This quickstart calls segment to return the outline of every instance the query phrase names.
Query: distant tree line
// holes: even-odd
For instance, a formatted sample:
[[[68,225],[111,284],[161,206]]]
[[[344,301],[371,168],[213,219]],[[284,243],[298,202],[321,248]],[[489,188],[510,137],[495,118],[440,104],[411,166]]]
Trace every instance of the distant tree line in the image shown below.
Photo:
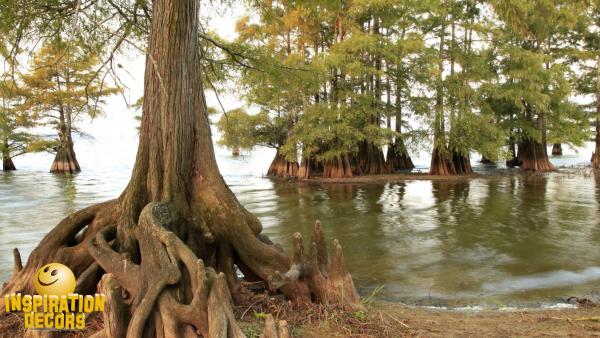
[[[531,171],[555,171],[548,158],[547,146],[552,144],[554,153],[560,153],[562,144],[581,146],[590,139],[596,125],[596,149],[592,158],[593,168],[600,167],[600,1],[554,0],[519,1],[515,0],[439,0],[435,1],[357,0],[315,1],[253,1],[248,14],[237,22],[238,39],[236,43],[258,66],[241,67],[234,80],[252,113],[238,108],[225,114],[217,124],[223,135],[220,142],[227,147],[248,149],[258,145],[275,148],[277,152],[268,172],[271,176],[307,178],[317,175],[332,178],[391,173],[414,168],[410,153],[432,144],[430,175],[459,175],[472,173],[470,155],[477,151],[486,162],[504,159],[508,165]]]

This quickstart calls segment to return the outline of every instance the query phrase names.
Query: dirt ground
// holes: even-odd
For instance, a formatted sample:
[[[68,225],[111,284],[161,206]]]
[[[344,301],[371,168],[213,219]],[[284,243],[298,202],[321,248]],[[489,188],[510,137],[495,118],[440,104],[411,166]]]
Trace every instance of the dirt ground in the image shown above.
[[[600,307],[582,307],[575,309],[544,310],[502,311],[454,311],[408,307],[399,304],[377,303],[370,308],[368,317],[362,321],[365,327],[374,322],[375,326],[366,331],[354,325],[332,325],[326,321],[296,328],[293,332],[294,336],[303,337],[600,337]]]

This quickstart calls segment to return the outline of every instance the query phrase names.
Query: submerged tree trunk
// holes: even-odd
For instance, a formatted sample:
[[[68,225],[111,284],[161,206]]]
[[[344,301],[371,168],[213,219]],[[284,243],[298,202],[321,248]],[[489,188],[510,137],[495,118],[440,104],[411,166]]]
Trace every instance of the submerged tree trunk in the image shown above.
[[[16,168],[10,156],[6,157],[7,156],[3,156],[3,170],[6,171],[11,171],[16,170]]]
[[[66,109],[61,109],[59,123],[59,143],[56,155],[51,167],[50,172],[55,173],[76,173],[81,171],[80,167],[75,154],[72,138],[71,121],[72,117],[68,108]]]
[[[307,255],[303,253],[302,237],[297,232],[293,237],[293,257],[289,256],[260,234],[262,227],[257,218],[244,209],[225,183],[217,168],[201,79],[201,69],[198,50],[198,0],[155,0],[152,4],[153,19],[146,63],[143,111],[138,152],[131,179],[123,194],[116,200],[89,207],[67,217],[48,234],[32,252],[25,267],[16,269],[12,279],[2,290],[2,294],[19,291],[33,292],[31,280],[39,267],[49,262],[60,262],[70,267],[78,278],[77,293],[94,293],[101,276],[105,275],[103,286],[116,296],[120,287],[125,299],[115,296],[107,300],[112,311],[104,317],[105,330],[100,334],[110,338],[117,332],[126,332],[126,337],[242,337],[243,333],[236,324],[231,305],[232,300],[241,299],[249,295],[236,276],[237,268],[249,279],[263,281],[272,292],[279,291],[295,302],[316,301],[340,306],[348,310],[362,309],[354,284],[345,267],[341,246],[334,240],[332,254],[329,258],[323,232],[317,222]]]
[[[9,171],[16,170],[16,168],[14,164],[10,155],[9,149],[9,145],[7,140],[4,141],[4,146],[2,154],[3,166],[3,170],[5,171]]]
[[[553,156],[561,156],[562,154],[562,145],[559,143],[555,144],[553,144],[552,153]]]
[[[543,172],[556,170],[549,160],[546,148],[542,143],[526,136],[519,145],[519,157],[521,170],[528,171],[538,171]]]
[[[267,172],[267,176],[286,178],[298,177],[299,164],[295,161],[288,161],[284,155],[280,153],[278,148],[276,154]]]

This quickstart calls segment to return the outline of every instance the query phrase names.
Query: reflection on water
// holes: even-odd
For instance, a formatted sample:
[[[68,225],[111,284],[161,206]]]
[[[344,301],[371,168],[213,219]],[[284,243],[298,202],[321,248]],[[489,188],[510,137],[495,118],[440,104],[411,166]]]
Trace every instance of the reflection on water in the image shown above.
[[[412,181],[389,184],[337,184],[291,183],[261,178],[260,173],[265,171],[270,153],[259,151],[251,156],[234,159],[221,149],[218,154],[219,164],[226,180],[241,202],[262,221],[265,234],[287,247],[294,232],[299,231],[308,239],[315,219],[320,219],[329,239],[338,238],[344,247],[347,264],[359,288],[364,293],[378,285],[385,285],[383,295],[389,299],[429,305],[464,304],[500,305],[551,302],[567,296],[591,293],[600,279],[600,228],[598,223],[600,194],[600,177],[556,174],[529,176],[511,173],[468,180]],[[7,279],[12,268],[11,248],[18,247],[26,256],[41,237],[66,214],[93,203],[116,197],[126,184],[130,174],[131,163],[121,163],[117,170],[111,170],[114,163],[105,164],[99,159],[93,159],[95,166],[75,176],[50,175],[43,167],[25,166],[21,171],[0,174],[0,280]]]

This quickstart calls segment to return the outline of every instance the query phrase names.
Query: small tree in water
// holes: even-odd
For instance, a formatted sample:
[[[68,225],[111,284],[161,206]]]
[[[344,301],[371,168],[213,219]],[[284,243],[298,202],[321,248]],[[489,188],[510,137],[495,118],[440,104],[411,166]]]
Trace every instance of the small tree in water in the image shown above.
[[[16,80],[7,73],[0,80],[0,154],[2,155],[3,171],[17,170],[12,159],[26,153],[46,150],[54,144],[47,141],[32,133],[31,129],[39,124],[39,115],[31,113],[22,109],[22,103],[25,97],[23,90],[18,87]]]
[[[30,65],[31,72],[23,76],[29,98],[25,101],[24,108],[40,115],[47,125],[56,129],[57,133],[56,145],[53,150],[57,153],[49,171],[57,173],[75,173],[81,170],[74,151],[72,133],[84,135],[76,126],[77,121],[84,116],[94,118],[103,112],[100,107],[102,103],[101,99],[116,92],[116,88],[109,87],[95,77],[95,70],[98,66],[99,60],[94,53],[84,51],[81,47],[71,42],[56,39],[44,45],[34,56]]]

